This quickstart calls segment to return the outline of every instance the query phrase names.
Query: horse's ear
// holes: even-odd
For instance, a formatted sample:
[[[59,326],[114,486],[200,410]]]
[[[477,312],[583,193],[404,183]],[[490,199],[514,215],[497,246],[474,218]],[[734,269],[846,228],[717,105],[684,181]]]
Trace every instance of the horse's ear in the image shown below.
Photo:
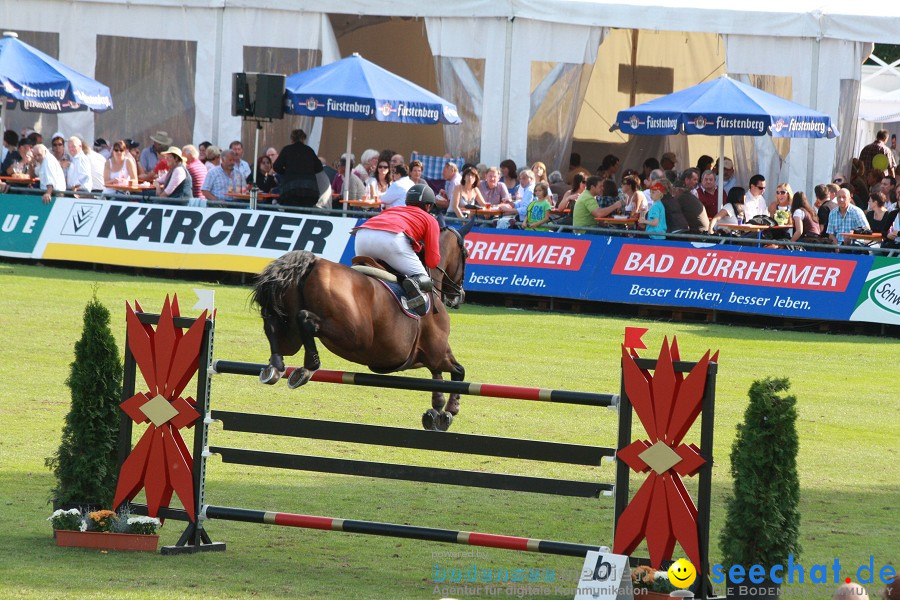
[[[463,237],[470,232],[473,227],[475,223],[476,217],[477,216],[473,215],[468,222],[463,225],[463,226],[459,228],[458,233]]]
[[[444,214],[443,212],[439,212],[436,216],[436,219],[439,225],[440,229],[444,229],[447,228],[447,225]]]

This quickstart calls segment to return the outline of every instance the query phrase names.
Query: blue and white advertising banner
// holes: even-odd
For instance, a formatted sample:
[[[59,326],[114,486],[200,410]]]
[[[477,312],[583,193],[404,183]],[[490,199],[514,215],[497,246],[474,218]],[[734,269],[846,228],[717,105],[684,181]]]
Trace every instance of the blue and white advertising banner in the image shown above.
[[[724,244],[697,244],[601,236],[561,234],[527,234],[494,230],[475,230],[464,239],[469,252],[465,288],[472,291],[535,295],[636,304],[702,308],[747,313],[826,320],[859,320],[900,324],[900,259],[879,259],[877,275],[869,275],[874,258],[866,255],[848,255],[785,251]]]
[[[796,318],[900,324],[900,258],[874,257],[870,255],[788,251],[720,243],[707,244],[633,238],[475,228],[464,239],[468,255],[464,286],[470,291],[676,307],[687,307]],[[91,199],[58,198],[46,206],[38,196],[4,195],[0,197],[0,256],[85,262],[140,267],[258,273],[272,260],[292,250],[309,250],[321,258],[349,265],[355,251],[351,231],[361,220],[347,217],[227,208],[199,208]]]

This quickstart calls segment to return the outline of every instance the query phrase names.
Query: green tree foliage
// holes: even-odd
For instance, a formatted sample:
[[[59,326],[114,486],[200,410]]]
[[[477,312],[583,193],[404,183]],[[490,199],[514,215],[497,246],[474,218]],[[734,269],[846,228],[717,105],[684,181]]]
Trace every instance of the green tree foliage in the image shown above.
[[[888,64],[891,64],[900,58],[900,45],[882,44],[875,43],[873,53],[874,54]],[[871,65],[875,65],[878,63],[868,58],[864,64]]]
[[[70,374],[66,382],[71,391],[71,407],[66,417],[60,445],[56,453],[44,462],[56,476],[56,486],[52,491],[52,501],[58,506],[73,502],[109,507],[113,500],[117,476],[118,405],[121,399],[123,371],[116,342],[110,328],[110,311],[98,301],[96,288],[84,311],[82,337],[75,345],[75,359],[70,366]]]
[[[767,378],[754,381],[749,390],[749,404],[746,410],[743,423],[737,425],[737,434],[731,450],[731,471],[733,479],[734,496],[728,500],[726,520],[720,536],[720,547],[723,553],[723,566],[762,564],[767,569],[776,564],[786,564],[788,555],[793,554],[796,562],[800,554],[799,533],[799,482],[796,463],[799,443],[796,427],[796,396],[778,394],[789,389],[789,380],[785,378]]]

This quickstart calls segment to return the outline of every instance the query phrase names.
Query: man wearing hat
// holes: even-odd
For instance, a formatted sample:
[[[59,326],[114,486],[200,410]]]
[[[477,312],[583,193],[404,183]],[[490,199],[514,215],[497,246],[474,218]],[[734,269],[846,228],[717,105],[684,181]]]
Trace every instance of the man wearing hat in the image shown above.
[[[660,164],[661,168],[665,171],[673,170],[677,164],[677,160],[676,155],[672,152],[667,152],[662,155],[660,160]]]
[[[111,153],[110,146],[108,142],[105,138],[97,138],[94,142],[93,146],[93,150],[103,156],[103,158],[107,160],[111,157]]]
[[[141,166],[147,174],[151,172],[157,167],[161,159],[161,153],[170,146],[172,145],[173,139],[164,131],[158,131],[155,135],[151,135],[150,139],[153,143],[141,152],[139,161]]]

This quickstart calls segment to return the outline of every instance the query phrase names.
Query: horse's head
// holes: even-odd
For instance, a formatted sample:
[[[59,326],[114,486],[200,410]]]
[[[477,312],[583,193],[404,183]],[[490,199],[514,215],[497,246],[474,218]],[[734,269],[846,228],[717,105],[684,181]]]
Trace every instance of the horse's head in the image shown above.
[[[464,236],[471,230],[474,223],[474,218],[459,229],[451,228],[443,228],[441,232],[441,261],[438,268],[440,272],[439,280],[435,282],[435,286],[441,295],[441,299],[448,308],[457,308],[464,301],[465,295],[463,288],[465,276],[465,263],[468,254],[464,245]]]

